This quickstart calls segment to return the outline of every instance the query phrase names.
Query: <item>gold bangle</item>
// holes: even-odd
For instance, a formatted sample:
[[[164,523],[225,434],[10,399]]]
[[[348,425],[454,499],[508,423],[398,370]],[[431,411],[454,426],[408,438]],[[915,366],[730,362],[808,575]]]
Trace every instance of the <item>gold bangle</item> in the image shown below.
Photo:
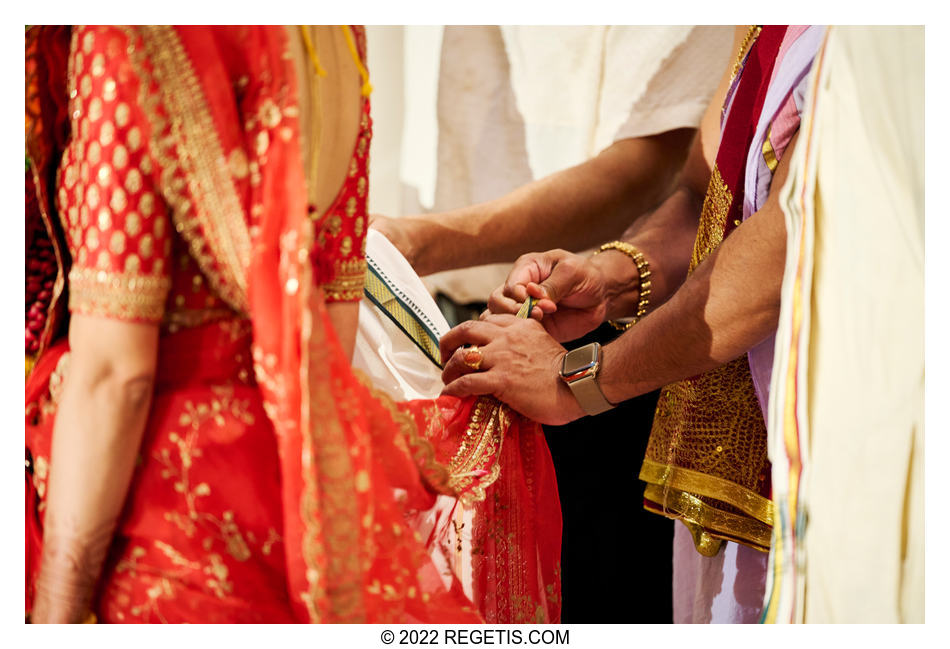
[[[631,244],[623,241],[613,241],[604,244],[594,253],[595,255],[611,249],[620,251],[630,257],[636,265],[638,273],[638,302],[635,316],[626,322],[621,322],[614,320],[608,320],[609,324],[617,330],[625,331],[634,325],[646,314],[652,287],[650,277],[652,273],[649,268],[649,264],[640,250]]]

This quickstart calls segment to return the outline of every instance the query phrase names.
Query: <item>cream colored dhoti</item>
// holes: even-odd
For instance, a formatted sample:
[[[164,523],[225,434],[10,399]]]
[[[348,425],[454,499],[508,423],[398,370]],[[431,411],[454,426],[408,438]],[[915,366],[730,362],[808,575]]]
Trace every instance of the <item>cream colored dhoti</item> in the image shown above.
[[[924,28],[832,28],[817,62],[810,99],[789,177],[781,195],[788,231],[788,252],[770,400],[769,430],[776,514],[767,595],[766,622],[924,622],[923,462],[924,316],[924,76]]]

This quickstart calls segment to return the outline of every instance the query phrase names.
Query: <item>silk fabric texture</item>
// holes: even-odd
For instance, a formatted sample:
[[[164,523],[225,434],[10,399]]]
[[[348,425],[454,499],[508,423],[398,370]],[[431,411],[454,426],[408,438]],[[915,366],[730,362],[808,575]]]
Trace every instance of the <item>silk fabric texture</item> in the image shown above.
[[[156,185],[169,209],[169,225],[182,237],[208,286],[236,315],[173,333],[163,329],[156,389],[136,475],[100,588],[97,611],[105,621],[516,622],[559,619],[560,516],[551,461],[539,427],[492,401],[443,398],[397,404],[368,387],[350,368],[328,318],[322,291],[314,282],[314,231],[308,212],[295,107],[296,80],[284,28],[93,28],[95,41],[126,74],[115,81],[134,84],[133,102],[152,156],[162,169]],[[45,349],[27,382],[27,603],[41,546],[44,485],[55,464],[48,456],[58,390],[68,366],[62,315],[48,322]],[[432,558],[451,553],[444,520],[425,538],[410,524],[434,506],[437,494],[460,498],[465,506],[485,511],[481,527],[467,532],[476,551],[468,575],[439,568]],[[28,119],[34,151],[46,152],[36,172],[47,223],[61,251],[60,286],[69,271],[71,252],[48,195],[60,180],[51,173],[63,144]],[[28,115],[41,124],[62,86],[31,93],[28,75]],[[47,32],[27,39],[27,64],[49,57],[63,33]],[[253,171],[246,180],[232,176],[228,163],[235,151],[244,153]],[[243,68],[246,86],[235,89],[228,68]],[[63,314],[63,290],[52,311]]]

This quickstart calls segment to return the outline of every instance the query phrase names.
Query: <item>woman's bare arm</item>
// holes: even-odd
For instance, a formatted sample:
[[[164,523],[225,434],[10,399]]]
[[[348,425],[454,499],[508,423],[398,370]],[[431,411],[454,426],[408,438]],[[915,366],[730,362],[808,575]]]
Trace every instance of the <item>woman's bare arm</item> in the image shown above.
[[[34,622],[81,622],[89,612],[90,600],[127,494],[150,407],[157,360],[158,325],[129,323],[105,318],[77,314],[72,316],[69,332],[71,355],[55,423],[50,462],[51,466],[44,531],[43,554],[32,618]]]

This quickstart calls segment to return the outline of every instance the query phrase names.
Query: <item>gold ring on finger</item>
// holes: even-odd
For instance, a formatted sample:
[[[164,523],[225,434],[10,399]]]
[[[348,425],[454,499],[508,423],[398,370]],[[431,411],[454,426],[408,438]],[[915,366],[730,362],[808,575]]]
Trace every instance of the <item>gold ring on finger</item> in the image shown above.
[[[477,345],[472,345],[471,347],[467,348],[463,351],[462,360],[466,366],[474,370],[479,370],[483,359],[483,354]]]

